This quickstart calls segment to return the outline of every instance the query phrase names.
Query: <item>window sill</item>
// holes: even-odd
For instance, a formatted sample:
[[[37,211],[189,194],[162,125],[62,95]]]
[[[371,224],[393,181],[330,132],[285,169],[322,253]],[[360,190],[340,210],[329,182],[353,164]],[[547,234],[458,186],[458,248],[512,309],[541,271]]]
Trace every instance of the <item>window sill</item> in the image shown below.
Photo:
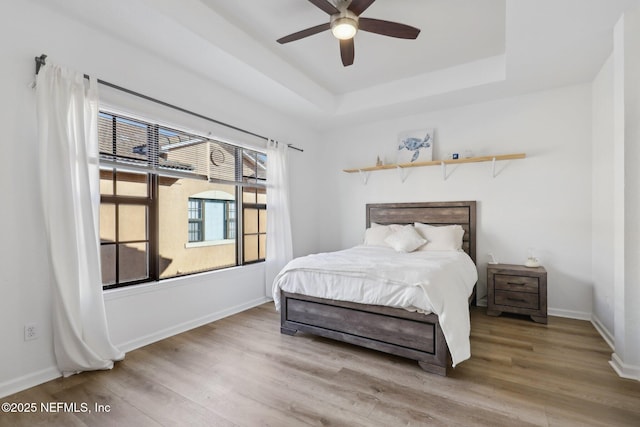
[[[204,247],[224,245],[235,245],[235,239],[225,239],[223,240],[209,241],[195,242],[191,242],[185,243],[185,248],[193,248]]]
[[[205,283],[209,286],[212,281],[217,281],[232,280],[239,274],[251,274],[256,273],[263,278],[265,262],[259,262],[240,266],[236,266],[178,277],[174,277],[160,280],[105,290],[103,292],[103,296],[105,300],[115,300],[132,296],[149,293],[164,292],[168,289],[185,286],[199,285]]]

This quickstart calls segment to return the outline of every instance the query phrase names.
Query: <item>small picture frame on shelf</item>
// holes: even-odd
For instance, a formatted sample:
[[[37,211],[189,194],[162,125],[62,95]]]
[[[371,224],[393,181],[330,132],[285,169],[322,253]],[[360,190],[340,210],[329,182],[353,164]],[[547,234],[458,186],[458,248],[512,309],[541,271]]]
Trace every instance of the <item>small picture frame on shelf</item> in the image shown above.
[[[434,130],[433,128],[424,128],[426,129],[413,130],[401,132],[398,137],[397,152],[397,156],[396,163],[400,164],[426,161],[431,161],[433,156]]]

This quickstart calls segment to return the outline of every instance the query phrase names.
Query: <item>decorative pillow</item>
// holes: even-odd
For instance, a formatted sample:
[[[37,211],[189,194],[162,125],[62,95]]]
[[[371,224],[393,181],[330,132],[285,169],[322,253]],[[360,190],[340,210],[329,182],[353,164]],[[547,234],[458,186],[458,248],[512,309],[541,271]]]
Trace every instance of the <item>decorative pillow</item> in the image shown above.
[[[392,233],[385,239],[386,243],[398,252],[411,252],[428,242],[415,230],[415,228],[411,225],[407,225]]]
[[[461,250],[464,234],[464,230],[461,225],[439,226],[434,226],[426,224],[416,223],[414,225],[416,230],[421,236],[427,240],[427,244],[418,249],[421,251],[438,251]]]
[[[389,245],[384,241],[388,236],[399,229],[403,226],[396,224],[386,225],[382,225],[375,223],[371,223],[371,227],[366,230],[364,240],[364,245],[369,246],[383,246],[388,247]]]

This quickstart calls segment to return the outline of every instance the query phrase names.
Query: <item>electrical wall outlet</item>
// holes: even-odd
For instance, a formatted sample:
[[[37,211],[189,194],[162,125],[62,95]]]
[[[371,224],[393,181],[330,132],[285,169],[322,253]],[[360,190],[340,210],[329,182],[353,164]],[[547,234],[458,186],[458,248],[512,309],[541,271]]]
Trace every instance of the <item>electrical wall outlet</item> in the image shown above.
[[[37,324],[33,323],[29,323],[31,324],[25,324],[24,329],[24,340],[26,341],[33,340],[37,339],[39,335],[38,330]]]

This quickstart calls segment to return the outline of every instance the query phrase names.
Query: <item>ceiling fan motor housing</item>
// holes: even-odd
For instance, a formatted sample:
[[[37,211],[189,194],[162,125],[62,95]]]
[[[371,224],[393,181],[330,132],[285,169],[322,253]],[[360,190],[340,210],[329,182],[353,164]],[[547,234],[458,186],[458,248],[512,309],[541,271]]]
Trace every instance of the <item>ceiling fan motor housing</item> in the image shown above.
[[[354,37],[358,29],[358,16],[348,9],[342,8],[339,14],[335,14],[331,16],[331,30],[335,37],[339,39],[349,39]]]

